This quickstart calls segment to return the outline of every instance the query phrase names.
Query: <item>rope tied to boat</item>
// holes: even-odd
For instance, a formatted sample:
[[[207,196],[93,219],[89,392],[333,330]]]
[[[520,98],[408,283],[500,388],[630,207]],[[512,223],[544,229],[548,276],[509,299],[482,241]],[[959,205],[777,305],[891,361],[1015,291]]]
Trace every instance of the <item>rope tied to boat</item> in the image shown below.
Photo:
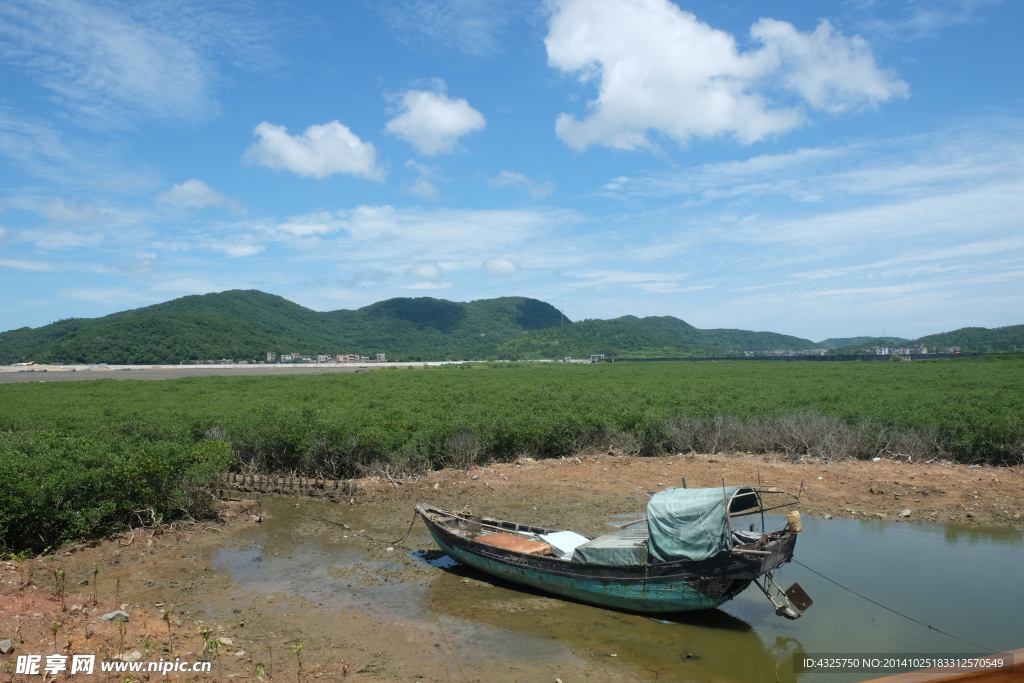
[[[942,630],[901,613],[853,590],[809,567],[793,558],[791,561],[835,585],[873,604],[915,623],[942,634],[955,639],[995,653],[999,653],[999,650],[968,640]]]
[[[408,538],[411,533],[416,521],[420,515],[415,511],[409,527],[407,531],[404,536],[399,539],[395,541],[391,541],[390,544],[396,546],[400,545],[404,541]]]

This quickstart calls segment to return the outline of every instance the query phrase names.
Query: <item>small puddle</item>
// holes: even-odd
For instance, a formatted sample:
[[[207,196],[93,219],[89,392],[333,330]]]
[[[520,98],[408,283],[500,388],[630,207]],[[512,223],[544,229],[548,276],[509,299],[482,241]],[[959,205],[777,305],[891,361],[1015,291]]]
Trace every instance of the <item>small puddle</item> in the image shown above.
[[[239,545],[215,552],[213,566],[232,575],[238,598],[256,598],[270,605],[283,596],[299,596],[328,609],[360,609],[377,621],[436,627],[434,610],[460,660],[535,663],[556,662],[564,666],[608,668],[609,672],[632,673],[642,680],[709,680],[741,683],[783,681],[846,683],[870,677],[864,674],[793,674],[793,654],[818,653],[930,654],[981,653],[976,648],[896,616],[844,590],[798,565],[788,564],[774,576],[783,588],[798,581],[815,602],[803,618],[791,622],[776,616],[764,596],[753,587],[719,609],[657,619],[571,602],[498,580],[455,562],[439,551],[422,524],[416,523],[403,551],[366,539],[395,537],[402,532],[383,523],[383,509],[372,506],[339,506],[312,500],[296,507],[293,499],[268,496],[263,498],[267,520],[238,537]],[[1024,534],[1014,530],[805,517],[795,558],[837,582],[923,622],[1002,651],[1023,646],[1019,617],[1024,611],[1024,592],[1018,589]],[[639,515],[609,515],[610,524],[621,524]],[[766,516],[770,528],[782,523],[784,516]],[[530,509],[522,510],[521,521],[530,521]],[[328,524],[321,519],[334,520],[350,528]]]

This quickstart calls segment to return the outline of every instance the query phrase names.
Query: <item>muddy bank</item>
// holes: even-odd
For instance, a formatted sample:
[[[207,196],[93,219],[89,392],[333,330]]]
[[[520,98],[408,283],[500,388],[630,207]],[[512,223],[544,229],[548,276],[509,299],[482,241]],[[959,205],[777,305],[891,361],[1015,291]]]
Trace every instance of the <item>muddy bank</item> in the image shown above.
[[[647,498],[628,485],[652,491],[687,480],[689,487],[757,482],[794,494],[804,481],[801,510],[815,516],[874,518],[908,523],[952,520],[980,528],[997,526],[1021,528],[1024,473],[1016,469],[851,461],[830,465],[742,455],[682,456],[646,459],[607,454],[436,473],[415,481],[361,480],[357,491],[337,500],[275,495],[264,498],[266,522],[255,522],[253,502],[226,502],[219,522],[155,531],[147,530],[91,545],[77,545],[0,571],[0,639],[15,637],[15,653],[0,657],[4,667],[18,654],[96,653],[102,657],[138,651],[144,660],[208,658],[198,629],[207,628],[225,644],[213,659],[211,674],[167,674],[173,681],[250,679],[264,683],[297,681],[298,660],[291,647],[301,643],[302,681],[320,678],[361,681],[446,681],[463,679],[445,637],[472,681],[737,680],[794,680],[783,664],[793,649],[782,635],[775,646],[765,645],[748,623],[720,611],[688,615],[684,633],[645,617],[601,610],[545,597],[444,562],[420,523],[402,544],[393,543],[409,530],[413,503],[421,501],[595,534],[607,531],[609,522],[642,512]],[[117,607],[129,613],[124,635],[99,618]],[[66,575],[64,609],[54,590],[53,570]],[[170,625],[160,620],[161,609],[171,609]],[[163,676],[143,672],[135,680],[155,680]],[[263,677],[254,677],[257,662],[265,665]],[[93,566],[100,568],[93,591]]]
[[[803,483],[800,509],[809,515],[856,518],[870,517],[905,522],[944,522],[1024,528],[1024,467],[971,466],[954,463],[906,463],[885,459],[878,461],[845,460],[829,464],[809,459],[794,460],[771,455],[721,454],[713,455],[682,455],[647,458],[608,454],[475,467],[467,472],[452,470],[431,473],[419,479],[392,479],[372,478],[338,484],[336,488],[305,484],[256,486],[240,481],[230,485],[236,490],[250,492],[261,490],[288,495],[307,495],[356,504],[394,502],[412,504],[421,500],[444,506],[470,506],[473,511],[500,516],[514,516],[525,511],[529,520],[546,525],[571,527],[583,533],[596,533],[603,515],[635,512],[643,509],[643,496],[632,485],[650,492],[681,485],[684,476],[689,487],[721,486],[723,478],[730,485],[761,483],[793,495],[779,496],[780,502],[791,502]]]

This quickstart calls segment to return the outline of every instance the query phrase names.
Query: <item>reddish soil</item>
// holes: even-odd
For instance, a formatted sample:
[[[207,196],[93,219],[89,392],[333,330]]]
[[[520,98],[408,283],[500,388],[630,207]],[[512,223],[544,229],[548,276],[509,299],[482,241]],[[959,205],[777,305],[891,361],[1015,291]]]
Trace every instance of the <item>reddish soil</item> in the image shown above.
[[[251,502],[225,503],[220,520],[78,545],[28,561],[20,571],[12,561],[0,565],[0,639],[15,638],[15,653],[0,656],[0,675],[9,674],[9,681],[39,679],[12,674],[17,654],[96,653],[99,659],[139,650],[144,662],[160,658],[205,659],[199,627],[211,627],[214,637],[228,638],[209,674],[167,674],[176,683],[237,678],[272,683],[296,680],[296,658],[289,647],[303,642],[303,683],[312,679],[421,681],[462,679],[438,633],[418,623],[381,620],[368,608],[329,609],[309,599],[280,596],[273,604],[231,595],[231,577],[211,571],[211,554],[219,548],[238,546],[238,533],[253,526]],[[847,461],[832,464],[736,454],[636,458],[623,455],[593,454],[577,458],[475,467],[468,472],[444,471],[413,481],[363,480],[351,508],[341,502],[338,509],[376,509],[388,538],[398,538],[408,526],[412,502],[424,501],[494,514],[533,507],[533,521],[586,532],[603,527],[608,514],[642,511],[643,501],[630,485],[653,491],[680,484],[684,476],[691,487],[758,483],[785,493],[778,497],[786,513],[803,483],[800,510],[809,515],[878,518],[901,523],[957,522],[962,524],[1024,528],[1024,468],[967,467],[962,465]],[[400,554],[366,541],[360,548],[369,558],[402,564],[395,578],[423,583],[433,580]],[[495,668],[479,680],[554,680],[552,664]],[[583,670],[591,680],[639,680],[632,671],[607,669]],[[123,639],[113,622],[100,621],[101,615],[121,607],[130,614]],[[65,570],[67,595],[63,603],[56,597],[52,570]],[[100,567],[95,606],[90,581],[94,563]],[[159,619],[162,607],[172,607],[169,645],[167,624]],[[267,674],[255,676],[256,662],[268,664]],[[159,674],[141,673],[134,680],[158,680]],[[355,542],[355,534],[338,539],[345,544]],[[123,680],[131,674],[98,674]],[[55,636],[50,627],[60,622]]]

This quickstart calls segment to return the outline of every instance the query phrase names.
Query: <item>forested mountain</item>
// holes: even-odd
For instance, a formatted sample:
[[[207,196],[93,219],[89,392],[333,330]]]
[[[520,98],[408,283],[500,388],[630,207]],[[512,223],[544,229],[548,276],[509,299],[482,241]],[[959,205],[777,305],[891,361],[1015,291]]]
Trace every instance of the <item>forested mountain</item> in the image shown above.
[[[634,316],[624,316],[615,320],[628,322],[648,330],[665,336],[678,344],[722,351],[767,350],[798,350],[818,348],[816,344],[809,340],[772,332],[756,332],[734,329],[698,329],[680,319],[670,316],[653,316],[642,318]]]
[[[220,293],[191,296],[93,319],[67,319],[42,327],[0,332],[0,363],[33,362],[137,364],[189,362],[224,358],[252,361],[265,359],[267,351],[308,355],[357,353],[368,357],[384,352],[390,360],[511,358],[524,359],[575,357],[602,354],[610,358],[702,356],[779,349],[799,350],[820,347],[824,344],[782,334],[728,329],[700,330],[677,318],[624,316],[613,320],[570,321],[548,303],[523,297],[507,297],[462,303],[430,298],[394,298],[354,310],[316,312],[275,295],[253,290],[236,290]],[[920,339],[928,346],[958,345],[965,350],[1007,350],[1024,347],[1024,325],[996,329],[968,328]]]
[[[36,329],[26,328],[0,333],[0,364],[26,361],[76,363],[175,363],[182,361],[230,358],[237,360],[264,359],[267,351],[313,355],[320,353],[357,353],[370,356],[381,351],[396,359],[447,357],[483,358],[494,354],[495,347],[523,333],[562,324],[563,318],[557,309],[541,301],[518,296],[462,303],[429,298],[398,298],[372,304],[361,309],[317,312],[277,296],[253,290],[235,290],[216,294],[189,296],[155,305],[98,318],[65,320]]]
[[[1015,325],[997,328],[969,327],[947,332],[924,336],[914,341],[930,348],[937,347],[941,350],[945,347],[952,346],[959,346],[963,352],[991,352],[1024,351],[1024,325]]]
[[[841,338],[830,338],[818,343],[817,348],[834,349],[843,349],[856,346],[869,345],[901,346],[911,340],[898,337],[880,337],[858,336],[859,337]]]

